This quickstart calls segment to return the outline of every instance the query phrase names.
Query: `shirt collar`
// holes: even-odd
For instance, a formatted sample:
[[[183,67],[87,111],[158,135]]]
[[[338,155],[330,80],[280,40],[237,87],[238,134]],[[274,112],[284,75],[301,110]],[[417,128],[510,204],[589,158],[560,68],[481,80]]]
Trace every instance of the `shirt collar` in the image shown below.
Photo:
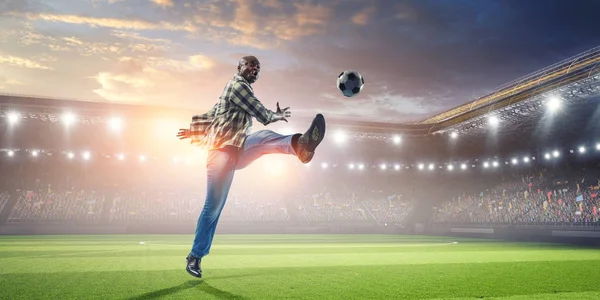
[[[233,79],[237,81],[241,81],[249,85],[251,84],[243,77],[238,74],[234,74],[234,75]]]

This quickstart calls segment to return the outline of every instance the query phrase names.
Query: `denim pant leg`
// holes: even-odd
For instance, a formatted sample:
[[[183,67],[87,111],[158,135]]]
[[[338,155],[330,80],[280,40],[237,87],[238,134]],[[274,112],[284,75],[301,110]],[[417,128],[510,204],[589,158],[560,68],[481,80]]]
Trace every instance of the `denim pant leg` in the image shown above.
[[[191,252],[193,256],[201,258],[207,255],[210,251],[217,224],[220,216],[225,204],[233,179],[236,165],[239,154],[239,149],[234,147],[225,147],[225,148],[209,151],[207,159],[207,192],[204,207],[198,220],[193,245]]]
[[[284,135],[268,130],[262,130],[253,133],[247,136],[236,167],[237,170],[243,169],[262,156],[266,154],[287,154],[296,155],[291,143],[293,135]]]

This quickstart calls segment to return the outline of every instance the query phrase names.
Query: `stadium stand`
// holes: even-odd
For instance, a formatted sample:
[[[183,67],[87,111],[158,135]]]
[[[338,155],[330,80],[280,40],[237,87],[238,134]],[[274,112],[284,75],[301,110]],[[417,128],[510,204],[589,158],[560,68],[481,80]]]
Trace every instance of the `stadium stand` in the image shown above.
[[[81,189],[65,190],[54,190],[50,187],[45,190],[19,190],[17,201],[8,218],[9,223],[29,222],[31,221],[75,223],[87,222],[92,224],[104,217],[111,224],[125,224],[129,222],[164,221],[196,221],[201,212],[204,194],[198,192],[155,190],[142,190],[110,192],[106,190],[85,190]],[[398,201],[395,196],[382,199],[380,195],[374,195],[362,199],[354,193],[337,193],[329,191],[324,193],[304,194],[278,197],[238,193],[231,196],[222,214],[222,222],[246,223],[293,222],[304,224],[335,223],[367,223],[378,224],[382,223],[399,224],[407,218],[414,204]],[[3,193],[1,199],[8,199],[8,193]]]
[[[70,221],[75,222],[97,221],[102,211],[105,197],[101,194],[94,191],[77,190],[71,191],[53,191],[50,187],[45,191],[41,190],[35,191],[31,190],[21,191],[18,195],[17,203],[13,208],[8,218],[8,222],[22,222],[35,221],[58,222]]]
[[[488,189],[483,189],[478,193],[463,193],[445,201],[434,210],[433,222],[439,225],[474,224],[492,225],[497,224],[563,226],[597,226],[600,221],[598,210],[600,206],[600,200],[598,196],[600,185],[600,178],[598,172],[594,170],[581,169],[574,172],[568,172],[564,170],[542,170],[522,176],[513,176],[506,181],[498,184]]]
[[[5,205],[8,201],[10,197],[10,193],[6,191],[0,191],[0,213],[3,210]]]
[[[414,203],[407,201],[401,201],[394,195],[384,198],[371,198],[363,200],[362,203],[368,212],[370,212],[379,224],[402,224],[406,220],[407,220],[414,208]]]

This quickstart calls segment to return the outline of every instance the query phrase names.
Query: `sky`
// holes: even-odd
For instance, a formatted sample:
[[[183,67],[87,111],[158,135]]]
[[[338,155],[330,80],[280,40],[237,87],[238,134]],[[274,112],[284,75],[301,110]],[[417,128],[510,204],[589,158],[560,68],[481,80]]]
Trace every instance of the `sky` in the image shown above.
[[[0,93],[31,95],[87,101],[99,101],[190,108],[204,113],[216,102],[228,80],[235,74],[238,60],[245,55],[256,55],[261,62],[261,78],[253,85],[257,98],[273,111],[276,103],[291,108],[292,116],[310,117],[317,113],[342,120],[399,123],[416,122],[489,93],[503,84],[600,45],[599,1],[508,0],[504,1],[473,0],[407,1],[359,0],[299,1],[273,0],[182,0],[0,0]],[[360,94],[351,98],[344,97],[336,88],[336,77],[342,70],[356,70],[364,76],[365,86]]]

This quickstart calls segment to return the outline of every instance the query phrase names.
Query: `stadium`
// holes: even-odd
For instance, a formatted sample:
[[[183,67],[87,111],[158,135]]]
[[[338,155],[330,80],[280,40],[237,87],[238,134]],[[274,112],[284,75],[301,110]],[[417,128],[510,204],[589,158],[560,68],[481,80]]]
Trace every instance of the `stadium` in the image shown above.
[[[268,0],[192,1],[174,0],[122,1],[0,0],[0,205],[0,299],[584,299],[600,299],[600,213],[600,49],[597,33],[599,1],[293,1]],[[203,278],[190,272],[190,247],[203,206],[208,197],[207,153],[176,137],[217,95],[238,61],[238,77],[259,79],[260,63],[247,59],[249,54],[260,56],[265,71],[257,89],[270,108],[277,101],[293,107],[290,122],[269,124],[269,129],[288,135],[304,131],[317,110],[327,118],[327,135],[310,164],[300,164],[296,156],[268,155],[237,172],[223,213],[215,218],[219,223],[210,256],[202,261]],[[267,128],[255,123],[252,132]]]
[[[204,265],[212,271],[203,281],[191,281],[181,269],[205,195],[205,153],[173,141],[177,128],[185,127],[193,111],[158,107],[53,99],[19,95],[0,95],[2,126],[2,185],[0,195],[0,248],[3,274],[0,285],[7,299],[105,299],[204,298],[276,299],[293,298],[416,298],[597,299],[599,253],[592,248],[600,239],[598,104],[600,97],[600,48],[595,48],[499,87],[495,92],[427,119],[409,124],[360,123],[332,119],[321,155],[308,165],[298,164],[293,157],[264,157],[239,175],[221,219],[211,260]]]

